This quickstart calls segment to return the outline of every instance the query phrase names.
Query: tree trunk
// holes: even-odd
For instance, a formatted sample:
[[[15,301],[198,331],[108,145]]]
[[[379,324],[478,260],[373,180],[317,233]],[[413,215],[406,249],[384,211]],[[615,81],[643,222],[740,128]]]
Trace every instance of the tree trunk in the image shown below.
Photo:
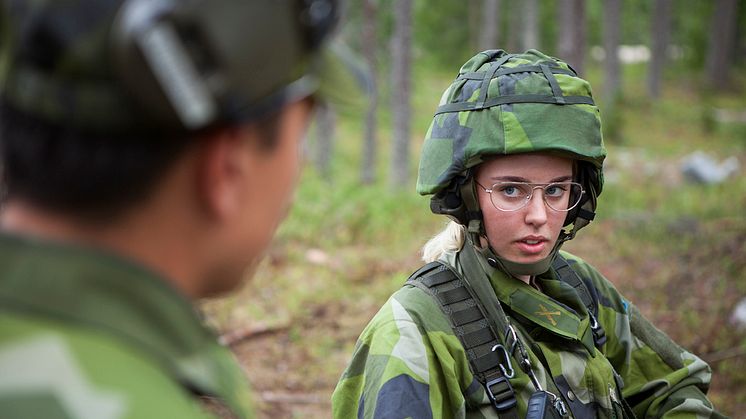
[[[706,61],[706,81],[709,86],[717,90],[725,90],[730,84],[730,67],[732,64],[732,56],[735,45],[736,25],[738,16],[737,11],[737,0],[716,0],[710,26],[710,33],[709,46]]]
[[[329,105],[322,102],[316,109],[316,136],[315,140],[316,146],[314,158],[314,162],[319,175],[326,180],[331,180],[331,174],[330,165],[333,152],[334,137],[336,122],[335,112]]]
[[[367,112],[366,113],[361,175],[361,183],[366,184],[372,184],[375,180],[375,170],[377,158],[377,115],[378,97],[377,74],[376,75],[377,63],[376,57],[377,47],[376,43],[377,35],[376,21],[377,19],[375,0],[364,0],[363,5],[363,14],[362,45],[366,62],[370,71],[371,81],[371,89]]]
[[[660,82],[663,70],[666,63],[666,59],[671,23],[671,0],[655,0],[651,23],[651,37],[652,41],[651,54],[651,59],[648,70],[648,93],[651,98],[658,98],[660,94]]]
[[[497,49],[499,44],[498,34],[499,20],[500,0],[484,0],[479,35],[479,50],[482,51],[490,49]]]
[[[609,103],[615,102],[620,89],[620,63],[618,53],[620,38],[621,6],[621,0],[605,0],[603,10],[603,38],[605,54],[604,65],[604,70],[605,76],[603,94],[605,100]]]
[[[523,51],[519,51],[522,47],[521,37],[523,25],[524,23],[522,18],[515,18],[512,16],[520,15],[522,5],[520,3],[512,2],[505,2],[509,3],[503,7],[503,12],[508,17],[507,22],[506,51],[510,53],[517,53]]]
[[[557,2],[559,22],[558,35],[558,46],[557,44],[558,57],[570,64],[577,73],[582,76],[584,73],[584,62],[586,46],[586,33],[585,0],[561,0]]]
[[[393,188],[398,189],[404,188],[408,185],[409,165],[410,119],[411,112],[410,105],[410,78],[412,15],[412,0],[396,0],[394,4],[394,26],[392,44],[392,60],[391,64],[393,129],[392,152],[390,175],[390,182]]]
[[[539,37],[538,14],[538,5],[537,0],[524,0],[522,7],[523,22],[522,35],[522,49],[525,50],[533,48],[539,49]]]

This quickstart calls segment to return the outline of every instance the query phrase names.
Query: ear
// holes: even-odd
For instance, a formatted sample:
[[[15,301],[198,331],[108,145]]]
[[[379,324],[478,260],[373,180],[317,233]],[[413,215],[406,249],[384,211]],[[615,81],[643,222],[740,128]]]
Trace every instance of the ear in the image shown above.
[[[238,127],[223,127],[212,132],[205,138],[201,139],[196,176],[198,177],[197,181],[198,195],[208,216],[217,219],[226,219],[241,208],[244,179],[246,172],[246,163],[245,159],[246,145],[242,138],[242,129]]]

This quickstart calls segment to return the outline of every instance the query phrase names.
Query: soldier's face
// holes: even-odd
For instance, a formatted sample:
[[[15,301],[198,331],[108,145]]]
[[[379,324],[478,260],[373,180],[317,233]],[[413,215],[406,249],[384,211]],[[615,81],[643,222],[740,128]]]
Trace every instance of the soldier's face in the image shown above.
[[[542,196],[543,190],[539,188],[535,189],[532,197],[526,206],[518,210],[509,212],[498,210],[491,202],[490,194],[477,187],[479,203],[482,211],[487,239],[494,252],[507,260],[520,263],[532,263],[540,261],[549,255],[557,240],[567,214],[566,212],[556,211],[546,206]],[[480,165],[476,175],[477,182],[487,188],[498,182],[552,183],[572,180],[573,163],[571,159],[549,155],[531,153],[517,155],[501,156]]]
[[[230,151],[236,156],[228,159],[235,162],[232,170],[227,170],[225,192],[215,200],[228,202],[220,212],[221,234],[212,250],[218,256],[206,280],[209,289],[202,296],[219,294],[233,289],[250,276],[263,257],[279,225],[286,216],[290,207],[301,167],[301,143],[309,121],[312,105],[308,99],[287,105],[279,117],[276,133],[276,144],[270,148],[257,145],[259,132],[248,129],[246,140]]]

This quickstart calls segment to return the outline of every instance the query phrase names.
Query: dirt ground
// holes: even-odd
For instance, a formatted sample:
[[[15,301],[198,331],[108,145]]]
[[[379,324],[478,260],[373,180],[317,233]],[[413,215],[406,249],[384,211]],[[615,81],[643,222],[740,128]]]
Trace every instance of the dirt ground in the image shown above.
[[[248,375],[254,389],[261,418],[331,418],[330,396],[350,354],[345,345],[355,341],[368,319],[374,315],[377,308],[340,304],[334,307],[327,306],[315,308],[313,317],[303,320],[292,330],[285,328],[255,335],[231,346]],[[332,339],[327,353],[320,354],[302,342],[315,342]],[[335,373],[330,373],[327,369],[333,369]],[[344,311],[344,319],[340,314]],[[300,336],[295,335],[300,331]]]

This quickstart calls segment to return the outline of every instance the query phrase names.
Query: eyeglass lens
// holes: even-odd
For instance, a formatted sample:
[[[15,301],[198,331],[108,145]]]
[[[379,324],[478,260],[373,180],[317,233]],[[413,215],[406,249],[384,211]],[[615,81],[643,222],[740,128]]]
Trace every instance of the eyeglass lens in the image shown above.
[[[582,188],[580,184],[572,182],[563,182],[539,185],[519,182],[498,182],[492,186],[490,193],[492,202],[497,209],[508,211],[514,211],[522,208],[527,205],[536,189],[542,189],[542,196],[544,201],[548,207],[556,211],[567,211],[573,208],[579,203],[582,192]]]

